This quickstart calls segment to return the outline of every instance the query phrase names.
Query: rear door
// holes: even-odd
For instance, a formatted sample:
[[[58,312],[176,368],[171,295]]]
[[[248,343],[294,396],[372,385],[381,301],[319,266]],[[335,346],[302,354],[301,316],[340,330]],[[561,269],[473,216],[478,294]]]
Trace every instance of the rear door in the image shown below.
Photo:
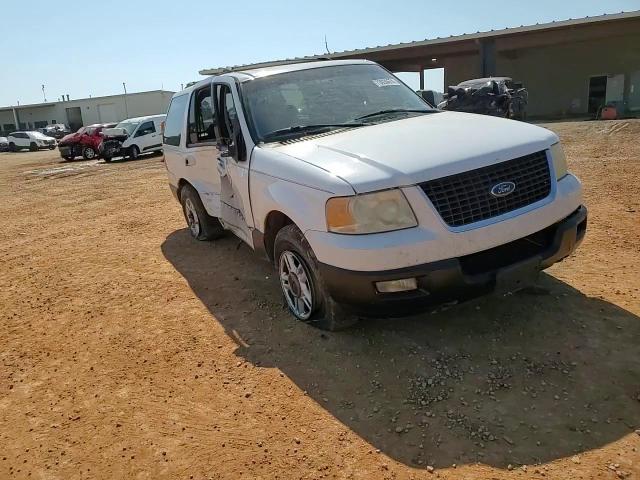
[[[165,162],[170,184],[177,188],[180,178],[186,178],[187,172],[185,165],[185,127],[190,95],[187,93],[184,94],[173,97],[168,110],[163,130],[163,135],[162,139]]]

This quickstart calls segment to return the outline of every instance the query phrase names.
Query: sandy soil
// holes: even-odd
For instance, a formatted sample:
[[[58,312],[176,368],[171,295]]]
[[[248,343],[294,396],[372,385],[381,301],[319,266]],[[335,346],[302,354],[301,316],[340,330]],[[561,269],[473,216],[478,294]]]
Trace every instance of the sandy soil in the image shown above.
[[[590,220],[587,238],[575,256],[549,270],[540,280],[539,288],[505,298],[492,298],[408,319],[368,321],[349,331],[329,335],[297,322],[284,311],[271,267],[232,236],[214,243],[196,243],[188,237],[179,207],[169,192],[160,156],[107,164],[99,160],[62,163],[55,152],[0,154],[0,478],[54,479],[109,478],[261,479],[326,478],[373,479],[640,478],[640,339],[640,121],[547,124],[563,137],[572,170],[583,179]]]

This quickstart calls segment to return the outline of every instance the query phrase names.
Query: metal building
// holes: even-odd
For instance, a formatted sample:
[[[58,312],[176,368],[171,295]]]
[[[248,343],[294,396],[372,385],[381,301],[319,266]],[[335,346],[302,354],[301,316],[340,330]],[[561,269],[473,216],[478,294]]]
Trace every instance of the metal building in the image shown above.
[[[375,61],[395,72],[418,72],[422,89],[424,85],[424,70],[434,68],[444,68],[445,85],[455,85],[464,80],[493,76],[507,76],[524,83],[529,91],[529,116],[550,118],[557,117],[583,117],[594,116],[598,109],[605,104],[614,104],[622,114],[640,116],[640,11],[634,11],[511,28],[369,48],[227,68],[238,69],[325,59],[367,59]],[[200,74],[209,75],[223,72],[225,68],[203,69]]]
[[[118,122],[128,118],[165,113],[174,92],[161,90],[79,99],[67,99],[60,101],[26,105],[4,107],[0,107],[0,131],[7,133],[17,130],[33,130],[44,127],[50,124],[61,123],[69,125],[73,132],[82,126],[98,123]]]

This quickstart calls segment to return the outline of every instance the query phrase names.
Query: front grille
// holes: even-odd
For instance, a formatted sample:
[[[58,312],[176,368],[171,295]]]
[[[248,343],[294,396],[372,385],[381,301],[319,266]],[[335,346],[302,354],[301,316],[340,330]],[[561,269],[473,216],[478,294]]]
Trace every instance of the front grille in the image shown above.
[[[545,150],[528,155],[481,168],[429,181],[420,185],[442,218],[449,226],[458,227],[491,218],[526,206],[545,198],[550,194],[551,186],[550,172]],[[498,198],[491,193],[492,188],[502,182],[513,182],[515,186],[514,192]]]

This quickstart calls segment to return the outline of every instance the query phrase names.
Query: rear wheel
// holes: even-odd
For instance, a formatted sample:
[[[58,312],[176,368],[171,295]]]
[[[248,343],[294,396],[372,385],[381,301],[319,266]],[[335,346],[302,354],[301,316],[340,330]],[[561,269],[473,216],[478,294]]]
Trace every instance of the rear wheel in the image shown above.
[[[217,218],[208,215],[196,190],[190,185],[184,185],[180,191],[180,198],[183,209],[183,213],[192,237],[200,241],[211,240],[221,237],[224,233],[224,229]]]
[[[9,150],[12,152],[16,152],[17,150],[17,148],[15,144],[16,143],[10,142],[9,146]]]
[[[283,227],[276,236],[274,251],[274,259],[285,301],[291,313],[298,319],[321,329],[332,331],[342,330],[353,325],[358,321],[357,317],[348,314],[334,301],[325,285],[320,273],[315,255],[301,231],[294,224]]]
[[[82,153],[83,158],[87,160],[91,160],[95,158],[96,156],[96,152],[94,148],[89,146],[87,146],[83,148]]]

